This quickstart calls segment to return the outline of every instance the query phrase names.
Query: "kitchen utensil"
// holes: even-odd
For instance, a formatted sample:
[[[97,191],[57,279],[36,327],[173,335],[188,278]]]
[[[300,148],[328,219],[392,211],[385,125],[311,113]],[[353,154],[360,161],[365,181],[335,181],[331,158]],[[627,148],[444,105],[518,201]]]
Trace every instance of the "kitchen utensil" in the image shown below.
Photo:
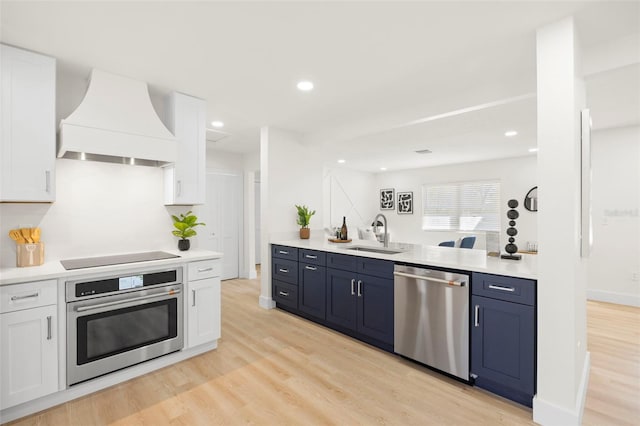
[[[17,242],[15,243],[23,244],[27,242],[23,237],[19,230],[10,230],[9,233],[10,238]]]
[[[22,228],[19,230],[22,235],[22,236],[26,241],[28,243],[33,243],[33,239],[32,241],[30,234],[31,236],[30,228]]]

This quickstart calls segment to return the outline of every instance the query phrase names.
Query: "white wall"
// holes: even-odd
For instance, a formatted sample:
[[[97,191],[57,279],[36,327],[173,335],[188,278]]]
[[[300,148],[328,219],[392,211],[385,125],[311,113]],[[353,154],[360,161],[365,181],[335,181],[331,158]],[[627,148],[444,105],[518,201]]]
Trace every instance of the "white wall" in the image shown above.
[[[177,249],[177,238],[171,234],[173,227],[170,215],[188,211],[188,207],[165,207],[163,203],[163,177],[161,168],[146,167],[73,160],[59,159],[56,163],[56,202],[52,204],[0,204],[0,235],[5,239],[9,229],[24,226],[39,226],[42,230],[42,240],[45,244],[45,261],[53,261],[61,259],[151,250]],[[2,267],[15,267],[15,244],[2,244]],[[192,246],[197,249],[197,240],[193,239]]]
[[[273,302],[271,298],[270,242],[275,240],[299,238],[299,228],[296,223],[297,215],[295,204],[304,205],[318,212],[311,219],[310,225],[312,237],[320,237],[324,234],[322,230],[323,218],[323,165],[311,147],[300,144],[300,135],[273,128],[266,127],[261,130],[261,226],[262,256],[260,305],[265,308],[273,308]]]
[[[509,199],[517,199],[520,204],[517,209],[520,215],[516,222],[518,231],[515,243],[522,249],[526,249],[526,241],[537,241],[537,213],[526,210],[523,206],[524,197],[531,188],[537,185],[537,165],[536,156],[523,157],[459,164],[376,174],[375,185],[368,190],[378,199],[379,190],[385,188],[394,188],[396,192],[412,191],[414,198],[414,213],[410,215],[399,215],[396,210],[381,211],[388,219],[391,241],[429,245],[436,245],[441,241],[454,240],[467,234],[439,231],[422,231],[422,185],[427,184],[497,179],[501,182],[502,227],[500,247],[503,251],[508,238],[506,234],[507,222],[506,213],[509,209],[506,204]],[[478,235],[474,249],[485,249],[484,233],[473,232],[469,234]]]
[[[208,146],[206,152],[207,159],[206,160],[206,164],[207,170],[221,171],[226,172],[234,172],[241,175],[245,169],[245,160],[242,154],[220,151],[213,149]]]
[[[587,294],[590,299],[640,306],[640,278],[632,279],[633,273],[640,276],[640,127],[636,126],[597,131],[592,133],[592,197],[593,243],[591,254],[588,264],[589,282]]]
[[[357,234],[357,228],[369,228],[377,211],[377,195],[375,189],[375,174],[357,171],[341,167],[325,169],[323,185],[324,219],[323,226],[329,228],[342,226],[343,217],[346,217],[349,238],[355,238]]]

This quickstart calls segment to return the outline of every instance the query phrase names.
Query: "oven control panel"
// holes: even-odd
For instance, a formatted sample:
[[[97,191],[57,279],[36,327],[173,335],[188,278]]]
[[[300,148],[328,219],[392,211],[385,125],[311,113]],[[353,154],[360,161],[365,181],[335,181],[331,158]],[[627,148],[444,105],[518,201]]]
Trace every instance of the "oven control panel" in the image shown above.
[[[73,289],[72,293],[76,298],[101,295],[101,294],[112,293],[122,291],[128,291],[139,288],[152,286],[169,284],[181,282],[181,269],[174,269],[166,271],[145,273],[114,277],[103,279],[87,281],[72,282]]]

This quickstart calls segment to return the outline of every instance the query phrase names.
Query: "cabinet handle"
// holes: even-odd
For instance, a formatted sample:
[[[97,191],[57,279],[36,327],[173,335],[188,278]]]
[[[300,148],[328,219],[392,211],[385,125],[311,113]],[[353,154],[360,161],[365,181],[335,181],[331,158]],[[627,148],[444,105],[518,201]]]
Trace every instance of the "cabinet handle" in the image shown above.
[[[177,195],[178,197],[181,196],[181,180],[177,180]]]
[[[309,259],[317,259],[317,256],[313,255],[310,255],[306,254],[305,257]]]
[[[49,170],[46,170],[45,173],[45,192],[49,193],[51,188],[50,181],[50,174],[51,174]]]
[[[285,296],[289,296],[289,293],[287,292],[279,291],[279,295],[287,297]]]
[[[280,250],[279,253],[279,254],[288,255],[289,253],[288,251],[284,251]]]
[[[354,290],[355,283],[355,279],[352,279],[351,282],[351,294],[352,296],[355,295],[355,288]]]
[[[288,269],[285,269],[281,268],[280,267],[279,272],[283,273],[287,273],[289,272]]]
[[[307,266],[305,266],[305,269],[313,271],[316,271],[317,269],[317,267]]]
[[[52,338],[52,318],[51,316],[47,316],[47,340],[51,340]]]
[[[475,305],[474,325],[475,327],[479,327],[479,313],[480,307],[479,305]]]
[[[496,285],[489,285],[489,289],[504,291],[510,292],[514,292],[515,290],[515,288],[511,287],[507,287]]]
[[[362,297],[362,281],[360,280],[358,280],[357,285],[358,283],[357,293],[358,297]]]
[[[206,268],[202,268],[197,270],[197,272],[205,272],[212,271],[213,269],[213,267],[210,267]]]
[[[192,307],[195,307],[196,305],[196,290],[192,290],[192,297],[193,301],[192,303]]]
[[[39,296],[39,293],[36,292],[36,293],[25,295],[17,296],[13,296],[9,299],[12,301],[14,301],[21,300],[31,298],[35,298]]]

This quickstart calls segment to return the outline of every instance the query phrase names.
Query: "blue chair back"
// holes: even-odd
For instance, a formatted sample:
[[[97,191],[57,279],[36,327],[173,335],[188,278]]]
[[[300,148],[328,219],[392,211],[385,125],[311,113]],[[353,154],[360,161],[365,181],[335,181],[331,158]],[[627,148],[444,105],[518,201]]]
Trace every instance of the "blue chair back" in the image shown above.
[[[465,237],[461,240],[460,247],[461,248],[463,248],[472,249],[474,245],[476,240],[476,236],[468,236],[470,237]]]
[[[439,246],[448,247],[454,247],[455,245],[455,241],[451,240],[452,241],[444,241],[440,243],[439,242]]]

